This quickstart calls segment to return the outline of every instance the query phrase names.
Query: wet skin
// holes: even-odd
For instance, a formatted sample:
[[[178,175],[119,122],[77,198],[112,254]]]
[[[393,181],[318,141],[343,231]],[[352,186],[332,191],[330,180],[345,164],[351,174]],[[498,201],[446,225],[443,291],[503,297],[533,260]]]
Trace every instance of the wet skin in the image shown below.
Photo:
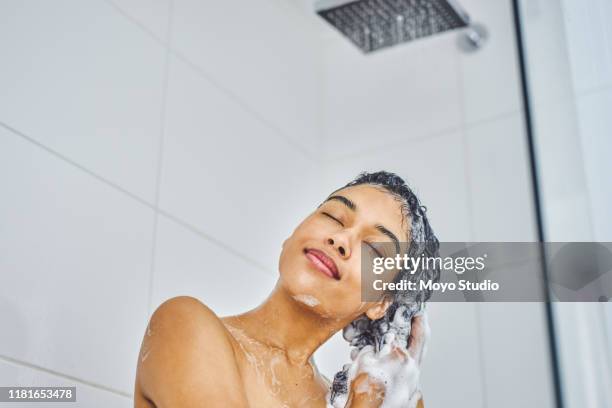
[[[220,318],[199,300],[186,296],[173,298],[160,305],[152,316],[142,341],[136,374],[134,404],[136,408],[153,407],[163,408],[174,407],[325,407],[329,383],[317,370],[312,357],[318,347],[360,315],[365,314],[372,319],[382,317],[390,303],[386,300],[365,303],[360,300],[360,268],[362,244],[377,242],[409,241],[409,221],[403,218],[399,201],[378,186],[360,185],[343,189],[334,193],[301,223],[284,242],[279,261],[279,278],[271,294],[259,307],[239,315]],[[384,397],[382,389],[372,386],[368,392],[350,392],[348,407],[379,407]],[[413,347],[422,347],[417,338]]]

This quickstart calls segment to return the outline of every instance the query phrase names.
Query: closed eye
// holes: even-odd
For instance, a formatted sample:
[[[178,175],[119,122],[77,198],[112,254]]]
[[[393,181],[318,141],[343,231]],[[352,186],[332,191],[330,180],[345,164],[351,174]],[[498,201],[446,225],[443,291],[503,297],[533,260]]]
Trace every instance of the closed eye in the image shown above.
[[[333,220],[342,226],[344,226],[343,222],[342,222],[338,219],[330,214],[326,212],[322,212],[322,214]]]
[[[378,257],[383,258],[383,257],[382,253],[377,250],[371,243],[367,242],[364,241],[366,245],[370,247],[370,248]]]

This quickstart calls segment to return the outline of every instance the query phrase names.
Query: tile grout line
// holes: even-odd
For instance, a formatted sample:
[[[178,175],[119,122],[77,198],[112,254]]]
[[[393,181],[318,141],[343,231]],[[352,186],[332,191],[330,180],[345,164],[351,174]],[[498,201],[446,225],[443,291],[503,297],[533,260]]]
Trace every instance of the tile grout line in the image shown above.
[[[113,188],[129,197],[148,208],[155,210],[154,206],[146,200],[113,182],[101,176],[70,158],[47,146],[18,130],[1,121],[0,122],[0,127],[24,139],[28,142],[40,148],[48,153],[78,169],[108,186]]]
[[[86,174],[132,199],[146,207],[195,233],[207,241],[229,252],[257,268],[269,273],[271,272],[258,262],[239,252],[185,221],[174,215],[148,202],[116,184],[86,168],[73,160],[59,153],[0,121],[0,127],[4,128],[8,131],[41,149],[60,160],[82,171]]]
[[[599,86],[597,86],[578,91],[574,89],[573,84],[570,88],[569,96],[565,96],[560,98],[556,96],[551,97],[539,98],[539,100],[535,94],[534,104],[536,108],[541,108],[550,105],[557,105],[561,103],[571,103],[575,107],[580,99],[612,91],[612,82]],[[536,109],[537,112],[540,109]]]
[[[324,160],[323,164],[330,164],[339,161],[351,160],[373,154],[387,152],[391,148],[397,148],[414,142],[418,143],[435,138],[447,136],[453,133],[463,132],[466,129],[471,129],[500,120],[514,116],[520,113],[520,109],[514,109],[479,120],[466,123],[464,127],[463,125],[454,126],[426,133],[416,137],[401,140],[397,140],[370,148],[345,155],[337,158]]]
[[[202,67],[188,58],[178,50],[169,47],[170,53],[176,58],[189,66],[196,74],[210,83],[244,111],[253,117],[268,128],[284,142],[315,164],[320,164],[320,159],[285,133],[280,127],[266,118],[260,113],[232,91],[218,81],[208,72]]]
[[[164,40],[160,38],[151,30],[135,18],[125,11],[118,5],[116,4],[114,0],[101,0],[106,3],[111,7],[123,17],[143,31],[146,34],[165,48],[167,49],[168,45]]]
[[[140,29],[162,46],[174,56],[190,66],[198,75],[206,80],[236,103],[245,111],[282,138],[285,142],[315,164],[319,164],[319,159],[315,156],[306,148],[296,142],[293,138],[289,136],[276,125],[264,117],[234,93],[217,81],[203,68],[186,57],[177,50],[173,48],[169,40],[163,40],[136,19],[122,9],[112,0],[103,0],[123,17]]]
[[[537,184],[538,179],[537,168],[535,161],[538,157],[538,140],[537,131],[534,124],[539,112],[536,108],[537,101],[532,101],[527,93],[529,85],[527,74],[527,63],[524,68],[525,94],[524,101],[525,105],[524,114],[532,123],[526,123],[528,133],[533,128],[533,134],[529,134],[527,147],[533,149],[532,166],[533,191],[536,196],[534,208],[539,225],[538,232],[541,236],[542,241],[546,241],[546,236],[549,230],[547,217],[544,215],[545,197],[539,197],[540,188]],[[571,51],[567,48],[564,60],[566,60],[569,72],[569,78],[572,82],[569,89],[571,108],[576,136],[578,140],[577,154],[581,159],[580,178],[586,183],[587,171],[585,162],[584,147],[581,138],[580,119],[577,105],[579,95],[573,82],[576,73],[571,58]],[[546,312],[548,320],[549,341],[551,350],[553,376],[555,395],[559,408],[563,408],[564,401],[562,393],[562,374],[556,357],[560,357],[553,335],[555,331],[554,313],[551,305],[546,305]],[[585,195],[587,211],[587,216],[590,236],[594,240],[595,228],[593,223],[592,204],[591,197],[588,191]],[[567,21],[562,18],[562,36],[561,40],[563,44],[569,44],[569,34],[567,30]],[[522,21],[518,18],[519,6],[517,0],[513,0],[513,7],[516,11],[517,25]],[[585,96],[593,93],[593,89],[584,91],[583,95]],[[529,104],[533,104],[533,113],[530,112]],[[540,176],[540,183],[544,178]],[[517,35],[519,42],[521,37]]]
[[[133,24],[144,31],[156,41],[170,52],[170,54],[188,65],[201,77],[206,80],[227,96],[244,110],[279,136],[286,143],[315,164],[329,164],[332,159],[320,159],[289,136],[273,122],[267,119],[255,109],[233,92],[219,82],[208,72],[203,67],[192,61],[182,53],[174,48],[169,42],[165,42],[142,24],[115,4],[113,0],[103,0],[113,7],[116,11]],[[489,117],[466,123],[467,127],[477,126],[503,118],[519,112],[518,108]],[[422,140],[428,137],[435,137],[439,136],[445,132],[450,133],[461,128],[459,127],[451,127],[409,140],[411,141]],[[369,150],[362,150],[339,158],[339,160],[347,159],[362,155],[369,154]],[[394,142],[391,146],[405,143],[405,140]],[[380,149],[386,146],[376,146],[375,149]],[[320,138],[323,139],[324,134],[319,134]]]
[[[498,116],[494,119],[483,121],[477,125],[467,123],[467,115],[465,106],[464,75],[464,71],[461,58],[461,54],[457,53],[455,56],[457,64],[458,100],[460,107],[462,141],[464,156],[464,176],[468,191],[467,198],[469,234],[470,241],[475,238],[474,217],[473,183],[471,179],[469,145],[468,131],[479,125],[494,122],[503,118],[517,114],[518,110],[513,111],[511,114],[506,112]],[[481,311],[481,304],[474,304],[474,313],[477,329],[476,341],[478,345],[478,361],[480,373],[478,383],[480,384],[482,396],[482,407],[486,408],[488,404],[488,393],[486,381],[486,370],[484,348],[484,331],[482,319],[480,315]]]
[[[458,95],[458,103],[460,107],[460,118],[461,124],[462,144],[464,157],[463,164],[464,178],[469,194],[467,194],[467,198],[469,234],[469,238],[471,242],[475,237],[474,218],[474,211],[473,207],[474,203],[473,197],[474,191],[471,176],[469,146],[468,130],[470,130],[473,126],[468,126],[466,118],[467,116],[465,105],[466,96],[464,90],[464,72],[460,53],[456,53],[455,56],[457,67]]]
[[[166,48],[166,52],[164,64],[164,73],[162,81],[162,99],[160,115],[160,130],[158,148],[157,167],[155,183],[154,204],[155,210],[153,224],[151,252],[151,261],[148,288],[147,313],[150,314],[152,310],[154,283],[156,270],[155,266],[158,240],[159,208],[159,203],[164,151],[164,143],[166,128],[166,119],[168,99],[169,83],[170,57],[170,53],[169,48]],[[168,9],[168,22],[166,36],[166,40],[170,45],[172,29],[174,0],[169,0]]]
[[[158,213],[163,216],[186,229],[212,243],[231,254],[267,274],[272,273],[266,266],[248,256],[241,253],[223,242],[218,240],[195,227],[183,220],[161,209],[158,209]]]
[[[580,97],[593,95],[606,92],[612,90],[612,82],[606,83],[593,87],[587,88],[579,91],[573,90],[574,97],[574,101],[577,101]]]
[[[0,354],[0,361],[4,361],[13,364],[49,374],[67,380],[76,382],[102,391],[109,392],[118,396],[133,399],[133,394],[129,393],[100,384],[69,375],[24,361]]]
[[[476,336],[478,340],[479,351],[479,366],[481,373],[480,378],[480,382],[482,389],[483,400],[482,403],[484,408],[488,407],[488,396],[486,380],[486,367],[484,359],[484,346],[483,342],[484,336],[483,321],[481,314],[482,312],[480,303],[475,303],[475,315],[478,335]]]

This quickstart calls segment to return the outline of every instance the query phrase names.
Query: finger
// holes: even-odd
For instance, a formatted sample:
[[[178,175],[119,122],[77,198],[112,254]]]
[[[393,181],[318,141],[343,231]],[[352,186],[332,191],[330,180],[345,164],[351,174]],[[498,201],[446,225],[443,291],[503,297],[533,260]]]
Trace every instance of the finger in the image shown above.
[[[421,314],[414,316],[411,321],[411,330],[409,338],[409,344],[408,351],[411,356],[420,364],[422,357],[422,353],[424,345],[425,340],[425,329],[424,316]]]
[[[409,357],[408,356],[407,352],[402,349],[401,347],[397,346],[395,347],[394,347],[392,352],[394,357],[399,359],[403,361],[407,359]]]

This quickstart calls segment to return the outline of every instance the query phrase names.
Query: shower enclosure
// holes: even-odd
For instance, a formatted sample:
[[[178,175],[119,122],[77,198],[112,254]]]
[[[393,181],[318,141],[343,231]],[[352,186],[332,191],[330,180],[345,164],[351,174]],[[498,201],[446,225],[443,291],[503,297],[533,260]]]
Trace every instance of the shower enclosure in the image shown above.
[[[612,241],[612,133],[612,28],[609,23],[612,13],[612,2],[604,0],[583,1],[573,0],[517,0],[514,4],[520,37],[519,43],[524,84],[523,94],[527,111],[526,118],[532,150],[532,171],[537,189],[536,199],[540,238],[547,241],[567,242],[580,241],[608,242]],[[612,299],[602,299],[601,303],[551,303],[549,309],[550,329],[554,340],[551,345],[555,359],[557,402],[560,407],[609,407],[612,399]]]

